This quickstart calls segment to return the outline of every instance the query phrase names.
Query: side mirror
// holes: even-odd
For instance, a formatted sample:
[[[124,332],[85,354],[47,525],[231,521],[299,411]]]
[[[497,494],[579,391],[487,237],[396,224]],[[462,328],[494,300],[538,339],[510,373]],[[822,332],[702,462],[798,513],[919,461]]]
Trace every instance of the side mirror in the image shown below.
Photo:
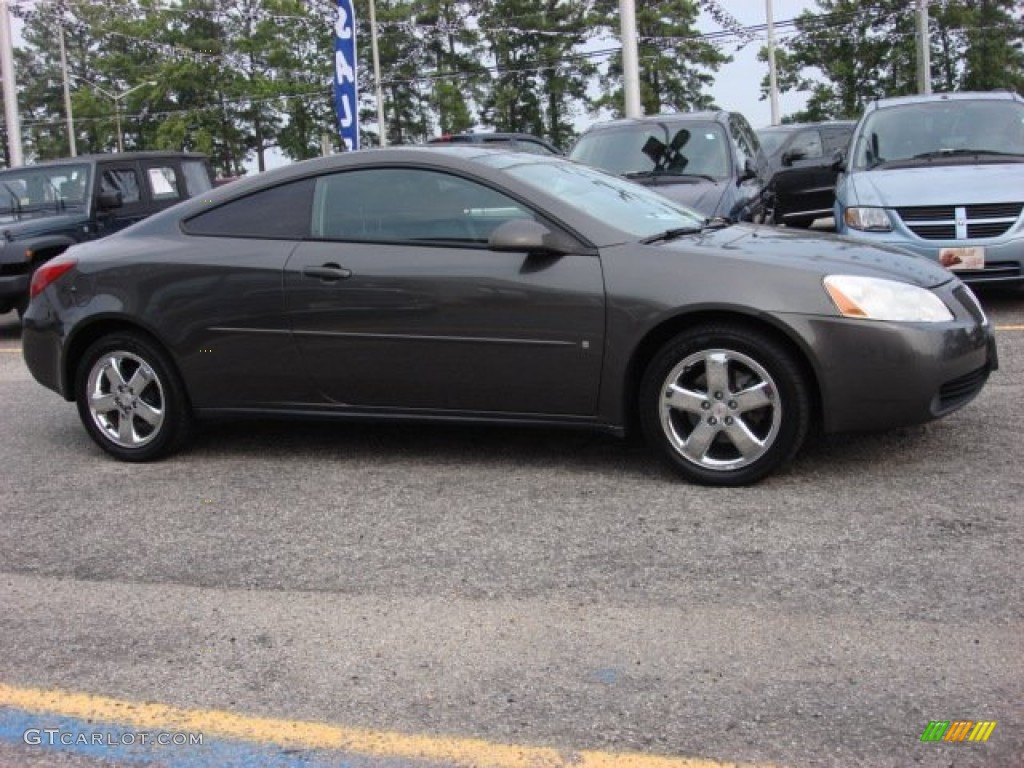
[[[505,222],[493,230],[488,241],[489,249],[500,252],[525,252],[529,254],[548,255],[562,255],[571,251],[572,245],[565,241],[564,237],[558,235],[542,224],[530,219],[514,219]]]
[[[782,166],[791,166],[795,161],[803,159],[806,157],[805,153],[801,150],[788,150],[782,154],[781,159]]]
[[[846,171],[845,157],[844,153],[840,150],[833,155],[831,166],[832,170],[837,173],[841,173]]]
[[[120,191],[101,191],[98,197],[98,208],[101,210],[111,210],[119,208],[123,206],[122,196]]]

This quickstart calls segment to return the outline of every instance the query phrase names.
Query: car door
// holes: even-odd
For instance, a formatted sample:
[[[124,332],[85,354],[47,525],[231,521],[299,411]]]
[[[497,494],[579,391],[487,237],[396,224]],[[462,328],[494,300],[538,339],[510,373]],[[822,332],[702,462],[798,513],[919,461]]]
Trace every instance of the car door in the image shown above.
[[[318,178],[315,192],[312,237],[299,245],[287,264],[284,281],[286,305],[297,345],[317,388],[331,401],[356,407],[592,416],[596,411],[604,329],[604,294],[600,258],[584,251],[557,257],[490,251],[486,240],[495,227],[513,218],[540,218],[524,204],[475,180],[423,168],[376,168],[345,171]]]
[[[817,127],[810,127],[796,133],[782,150],[781,167],[775,178],[775,192],[778,212],[784,219],[798,217],[806,221],[817,217],[830,215],[833,200],[834,174],[831,168],[831,157],[826,154],[821,132]]]

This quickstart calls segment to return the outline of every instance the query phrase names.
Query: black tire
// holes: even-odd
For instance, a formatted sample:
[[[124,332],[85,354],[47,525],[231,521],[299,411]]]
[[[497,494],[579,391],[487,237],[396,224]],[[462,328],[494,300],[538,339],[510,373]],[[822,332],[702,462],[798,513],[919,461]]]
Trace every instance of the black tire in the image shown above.
[[[163,350],[146,336],[130,332],[118,332],[102,338],[91,345],[80,361],[75,378],[75,395],[80,417],[89,435],[105,451],[123,461],[136,462],[152,461],[170,455],[183,444],[191,432],[192,416],[184,388],[172,362]]]
[[[710,324],[692,328],[669,341],[651,361],[641,383],[638,404],[641,425],[647,442],[688,480],[707,485],[736,486],[754,483],[791,460],[804,442],[812,418],[811,398],[806,375],[788,350],[766,334],[740,325]]]

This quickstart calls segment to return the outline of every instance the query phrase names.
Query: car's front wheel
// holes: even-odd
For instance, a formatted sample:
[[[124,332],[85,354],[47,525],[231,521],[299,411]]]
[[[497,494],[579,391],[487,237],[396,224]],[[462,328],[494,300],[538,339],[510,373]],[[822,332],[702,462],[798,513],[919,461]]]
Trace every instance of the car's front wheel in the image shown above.
[[[189,434],[192,419],[185,392],[167,355],[154,342],[139,334],[125,332],[110,335],[95,342],[85,353],[77,369],[75,393],[80,418],[93,440],[108,453],[124,461],[143,462],[160,458],[176,450]]]
[[[689,480],[705,484],[731,486],[753,483],[792,459],[802,444],[811,422],[811,399],[805,374],[790,352],[770,336],[744,326],[731,325],[703,325],[682,333],[666,344],[650,363],[641,384],[639,403],[641,424],[648,442]]]

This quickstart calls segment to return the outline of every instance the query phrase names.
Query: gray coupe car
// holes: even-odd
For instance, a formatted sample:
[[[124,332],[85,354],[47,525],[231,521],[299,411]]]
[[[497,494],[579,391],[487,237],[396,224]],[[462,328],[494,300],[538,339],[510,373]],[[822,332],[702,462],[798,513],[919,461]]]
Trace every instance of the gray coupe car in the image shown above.
[[[220,188],[98,242],[74,246],[36,272],[24,321],[23,354],[35,379],[76,404],[88,434],[107,452],[127,462],[157,459],[180,447],[196,420],[238,415],[433,420],[588,427],[623,434],[635,421],[655,449],[689,480],[726,486],[754,482],[792,458],[813,426],[834,432],[921,423],[953,412],[976,396],[997,364],[993,332],[973,294],[950,272],[923,258],[826,235],[716,222],[630,181],[559,158],[469,147],[368,150],[303,162]]]

